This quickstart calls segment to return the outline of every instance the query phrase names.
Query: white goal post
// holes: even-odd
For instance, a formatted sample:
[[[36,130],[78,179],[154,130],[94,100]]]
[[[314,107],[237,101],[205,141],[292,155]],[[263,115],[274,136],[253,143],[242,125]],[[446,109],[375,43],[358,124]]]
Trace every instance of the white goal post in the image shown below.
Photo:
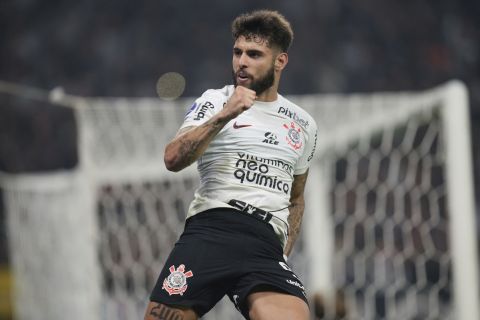
[[[315,117],[319,128],[316,155],[311,167],[306,194],[306,207],[301,236],[289,261],[305,283],[317,319],[479,319],[478,265],[467,90],[461,82],[453,81],[433,89],[419,92],[288,96]],[[0,173],[0,182],[3,192],[15,289],[14,295],[16,319],[90,319],[94,320],[141,319],[151,289],[166,257],[182,229],[188,204],[198,183],[194,165],[176,174],[167,171],[163,164],[163,147],[174,135],[193,99],[163,101],[153,98],[95,98],[64,96],[51,102],[75,109],[79,135],[79,165],[74,170],[23,175]],[[230,303],[224,301],[203,319],[242,319]]]

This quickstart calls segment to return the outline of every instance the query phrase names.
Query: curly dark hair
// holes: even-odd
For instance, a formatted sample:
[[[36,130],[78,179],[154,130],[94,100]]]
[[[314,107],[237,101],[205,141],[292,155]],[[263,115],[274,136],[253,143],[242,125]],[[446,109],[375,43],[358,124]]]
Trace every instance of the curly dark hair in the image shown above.
[[[287,52],[293,40],[293,31],[290,24],[283,15],[276,11],[270,10],[258,10],[252,12],[240,15],[232,23],[232,35],[234,40],[237,40],[240,36],[244,36],[248,39],[252,39],[259,38],[263,40],[266,40],[269,47],[276,46],[284,52]]]

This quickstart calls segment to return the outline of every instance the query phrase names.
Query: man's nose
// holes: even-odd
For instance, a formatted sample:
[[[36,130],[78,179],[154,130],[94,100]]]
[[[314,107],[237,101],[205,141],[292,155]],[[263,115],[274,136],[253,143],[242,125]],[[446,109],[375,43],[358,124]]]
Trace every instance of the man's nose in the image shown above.
[[[248,56],[244,53],[242,53],[240,57],[238,63],[239,61],[239,66],[242,67],[246,67],[248,62]]]

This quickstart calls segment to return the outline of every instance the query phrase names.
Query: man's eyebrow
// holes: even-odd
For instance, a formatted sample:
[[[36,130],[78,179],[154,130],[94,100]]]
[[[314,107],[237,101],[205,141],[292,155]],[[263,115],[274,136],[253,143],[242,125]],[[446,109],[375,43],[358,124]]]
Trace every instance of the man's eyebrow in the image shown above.
[[[247,49],[246,52],[249,53],[263,53],[263,51],[256,49]]]
[[[233,51],[236,52],[246,52],[248,54],[257,54],[262,55],[265,53],[261,50],[252,48],[248,49],[243,49],[235,46],[234,48],[233,46]]]

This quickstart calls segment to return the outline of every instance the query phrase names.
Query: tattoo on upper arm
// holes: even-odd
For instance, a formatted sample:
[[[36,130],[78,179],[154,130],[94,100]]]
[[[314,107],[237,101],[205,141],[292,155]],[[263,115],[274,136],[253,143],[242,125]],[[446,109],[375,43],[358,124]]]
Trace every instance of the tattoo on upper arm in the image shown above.
[[[152,307],[152,308],[149,313],[149,316],[152,316],[153,319],[164,320],[184,320],[184,316],[181,313],[181,311],[171,308],[168,307],[162,304],[159,303]]]

